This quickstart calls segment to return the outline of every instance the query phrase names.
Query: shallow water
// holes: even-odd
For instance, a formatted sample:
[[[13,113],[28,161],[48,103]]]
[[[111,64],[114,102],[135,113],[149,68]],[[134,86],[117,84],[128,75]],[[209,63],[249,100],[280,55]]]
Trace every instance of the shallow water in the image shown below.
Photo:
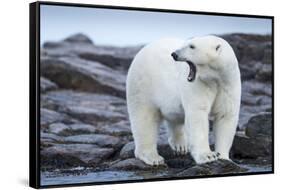
[[[146,171],[139,172],[127,171],[90,171],[86,169],[81,167],[82,168],[74,168],[70,170],[57,170],[53,172],[41,172],[41,185],[49,185],[72,184],[83,183],[106,182],[110,182],[126,180],[126,181],[131,180],[139,180],[143,179],[163,177],[167,172],[163,171],[155,173],[156,172]]]
[[[126,180],[137,180],[146,179],[157,178],[161,177],[162,178],[166,176],[167,172],[159,172],[155,173],[148,171],[137,172],[129,171],[92,171],[86,168],[80,167],[67,170],[58,170],[51,172],[41,172],[41,185],[45,186],[46,185],[57,185],[74,184],[85,183],[106,182],[110,182]],[[241,164],[239,165],[249,170],[245,173],[256,172],[263,172],[272,170],[271,166],[265,166],[245,165]]]
[[[120,171],[122,172],[114,171],[102,171],[100,172],[91,172],[81,175],[59,175],[57,176],[53,175],[49,175],[52,173],[48,172],[45,172],[41,173],[41,185],[48,185],[69,184],[84,183],[113,181],[126,180],[131,179],[129,180],[139,179],[143,179],[139,176],[135,175],[135,173],[133,172],[126,172]]]

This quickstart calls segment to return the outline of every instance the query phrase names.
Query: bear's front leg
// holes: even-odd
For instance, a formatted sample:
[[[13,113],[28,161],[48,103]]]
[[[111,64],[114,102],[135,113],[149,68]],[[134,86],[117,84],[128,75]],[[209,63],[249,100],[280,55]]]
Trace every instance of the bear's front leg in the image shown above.
[[[201,164],[214,161],[218,159],[219,158],[219,154],[210,150],[209,141],[209,136],[208,138],[209,130],[208,111],[204,109],[196,108],[191,108],[189,107],[186,112],[186,125],[189,142],[189,147],[191,154],[193,158],[196,162],[197,164]]]
[[[239,114],[235,115],[226,114],[215,118],[214,124],[215,138],[215,150],[220,153],[220,158],[225,159],[229,159],[229,152],[232,145],[233,140],[235,135],[236,130],[238,121],[238,115]]]

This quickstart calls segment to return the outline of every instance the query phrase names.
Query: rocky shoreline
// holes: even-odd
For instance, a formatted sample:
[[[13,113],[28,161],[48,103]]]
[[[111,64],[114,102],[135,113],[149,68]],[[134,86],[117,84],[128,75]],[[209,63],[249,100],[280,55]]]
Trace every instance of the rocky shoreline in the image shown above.
[[[48,176],[46,172],[51,172],[55,170],[71,172],[73,168],[80,167],[86,168],[91,172],[111,171],[138,172],[149,178],[153,177],[190,176],[251,172],[247,166],[266,167],[270,171],[272,160],[272,64],[271,52],[272,50],[271,35],[231,34],[221,36],[231,44],[238,58],[242,77],[242,99],[238,130],[236,134],[231,152],[231,157],[236,163],[223,160],[208,164],[196,165],[190,155],[182,156],[174,155],[167,142],[165,127],[160,129],[160,135],[158,145],[159,152],[166,159],[166,166],[156,168],[148,166],[133,157],[134,145],[127,113],[125,94],[125,83],[127,70],[134,56],[142,46],[128,47],[111,47],[95,45],[86,35],[76,34],[58,42],[46,42],[41,49],[41,75],[40,79],[41,89],[41,143],[40,147],[41,161],[41,171]],[[210,136],[211,145],[213,140],[212,134]]]

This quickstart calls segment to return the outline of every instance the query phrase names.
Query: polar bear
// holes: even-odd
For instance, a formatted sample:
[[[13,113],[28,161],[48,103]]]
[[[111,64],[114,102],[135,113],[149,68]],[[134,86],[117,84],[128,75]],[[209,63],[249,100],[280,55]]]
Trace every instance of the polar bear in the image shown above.
[[[234,137],[238,121],[241,95],[241,82],[240,73],[237,60],[234,52],[230,45],[223,39],[215,36],[203,36],[193,38],[188,40],[174,39],[163,39],[150,44],[142,48],[135,57],[129,69],[126,84],[126,92],[129,117],[135,145],[135,156],[149,165],[155,165],[164,164],[164,158],[157,153],[157,141],[158,129],[161,124],[165,124],[168,128],[168,141],[171,148],[178,154],[185,154],[190,152],[197,164],[207,163],[219,159],[229,159],[229,153]],[[215,152],[210,149],[208,137],[209,129],[209,117],[214,117],[213,124],[215,135]]]

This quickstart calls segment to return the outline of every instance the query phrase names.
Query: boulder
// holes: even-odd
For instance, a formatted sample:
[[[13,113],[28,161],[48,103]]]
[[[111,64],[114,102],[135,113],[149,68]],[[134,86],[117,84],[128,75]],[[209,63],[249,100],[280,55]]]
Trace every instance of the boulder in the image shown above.
[[[146,164],[140,160],[135,158],[130,158],[128,159],[119,161],[111,165],[110,168],[116,170],[149,170],[153,169],[153,167]]]
[[[272,122],[273,124],[272,118],[272,114],[270,113],[266,113],[262,114],[259,114],[254,116],[250,119],[246,125],[246,131],[245,131],[247,136],[254,138],[261,136],[267,136],[271,137],[272,135]]]
[[[218,160],[216,161],[204,164],[199,165],[195,165],[192,167],[190,167],[177,174],[178,177],[193,176],[199,176],[218,175],[229,174],[246,172],[248,170],[238,165],[233,162],[226,160]]]
[[[134,152],[135,146],[133,141],[129,142],[123,146],[120,152],[120,158],[124,159],[129,158],[133,158],[134,156]]]
[[[114,95],[120,97],[125,98],[125,81],[126,77],[119,72],[101,64],[97,62],[83,60],[76,57],[62,57],[58,58],[44,57],[41,60],[41,74],[55,82],[61,88],[63,88],[79,90],[98,93],[104,93]]]
[[[41,166],[44,168],[55,168],[53,169],[61,168],[65,168],[81,166],[92,166],[97,164],[103,161],[108,158],[110,158],[113,153],[114,153],[114,149],[110,148],[101,148],[95,145],[85,144],[56,144],[56,145],[45,149],[40,152],[41,156]]]
[[[234,139],[232,147],[231,152],[232,157],[236,159],[255,159],[261,157],[267,157],[272,155],[272,139],[269,137],[260,137],[252,138],[242,134],[237,134]]]

